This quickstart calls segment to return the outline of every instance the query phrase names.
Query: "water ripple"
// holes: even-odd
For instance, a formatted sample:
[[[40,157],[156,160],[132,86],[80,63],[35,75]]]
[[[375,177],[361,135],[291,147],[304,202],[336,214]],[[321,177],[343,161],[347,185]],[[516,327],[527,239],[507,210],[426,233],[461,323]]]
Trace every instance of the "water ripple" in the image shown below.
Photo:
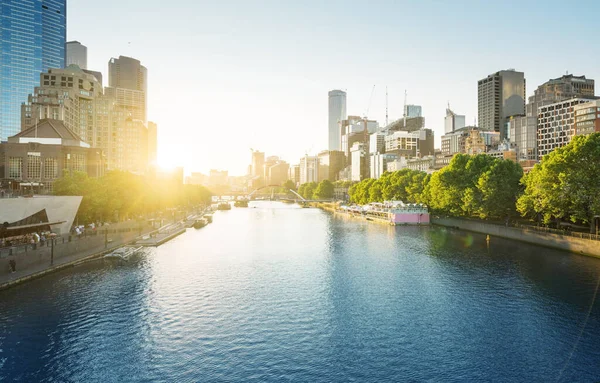
[[[228,381],[251,382],[516,381],[555,381],[580,332],[600,273],[599,261],[496,239],[488,249],[483,236],[439,228],[388,227],[334,217],[315,209],[288,208],[290,205],[261,203],[260,207],[216,213],[214,224],[190,232],[123,265],[101,261],[88,263],[0,293],[0,381],[79,382],[213,382]],[[594,306],[581,340],[563,375],[563,381],[594,381],[600,376],[600,308]]]

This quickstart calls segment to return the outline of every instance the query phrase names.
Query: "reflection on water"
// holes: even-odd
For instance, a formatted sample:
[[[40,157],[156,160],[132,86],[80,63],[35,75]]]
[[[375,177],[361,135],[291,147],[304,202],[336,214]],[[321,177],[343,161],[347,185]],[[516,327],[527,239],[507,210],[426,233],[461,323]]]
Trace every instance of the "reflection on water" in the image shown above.
[[[493,238],[487,247],[485,236],[441,228],[391,227],[336,217],[315,209],[304,209],[279,203],[259,202],[248,208],[215,213],[214,224],[188,233],[123,265],[99,260],[0,292],[0,381],[101,381],[116,382],[171,381],[184,382],[237,381],[450,381],[556,381],[562,369],[561,381],[594,381],[600,376],[600,308],[591,305],[600,273],[599,260]]]

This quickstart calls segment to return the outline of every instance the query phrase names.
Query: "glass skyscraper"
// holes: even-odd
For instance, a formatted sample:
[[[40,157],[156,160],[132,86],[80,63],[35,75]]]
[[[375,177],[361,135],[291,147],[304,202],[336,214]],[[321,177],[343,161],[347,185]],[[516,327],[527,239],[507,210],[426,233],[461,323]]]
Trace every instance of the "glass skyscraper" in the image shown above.
[[[0,140],[4,140],[20,131],[21,109],[21,103],[26,102],[29,94],[33,92],[35,87],[39,85],[40,73],[50,68],[63,68],[65,61],[66,23],[66,0],[0,0],[0,46],[1,50],[0,61]]]

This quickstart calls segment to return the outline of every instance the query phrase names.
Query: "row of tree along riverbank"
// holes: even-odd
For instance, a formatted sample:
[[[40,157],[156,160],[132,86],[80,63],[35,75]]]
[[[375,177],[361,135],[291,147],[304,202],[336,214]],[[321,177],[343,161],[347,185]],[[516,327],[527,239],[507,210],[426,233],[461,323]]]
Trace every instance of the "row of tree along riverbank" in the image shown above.
[[[600,218],[600,132],[586,136],[575,136],[569,144],[550,153],[528,173],[524,174],[520,165],[512,161],[494,158],[483,154],[477,155],[456,154],[446,167],[432,174],[406,169],[394,172],[386,172],[378,179],[366,179],[351,186],[349,192],[351,202],[362,204],[392,200],[426,204],[432,213],[455,217],[477,218],[484,220],[498,220],[507,222],[520,218],[541,225],[556,225],[557,229],[565,226],[587,225],[592,233],[597,231]]]

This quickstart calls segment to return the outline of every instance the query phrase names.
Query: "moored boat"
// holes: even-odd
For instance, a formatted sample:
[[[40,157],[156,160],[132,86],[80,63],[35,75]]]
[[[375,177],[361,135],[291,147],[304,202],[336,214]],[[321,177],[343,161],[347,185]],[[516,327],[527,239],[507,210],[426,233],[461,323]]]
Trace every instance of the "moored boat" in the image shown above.
[[[126,261],[133,255],[139,251],[144,247],[141,246],[137,247],[133,246],[125,246],[118,248],[111,252],[103,256],[105,257],[103,258],[110,259],[124,260]]]
[[[220,210],[231,210],[231,206],[230,203],[226,202],[221,202],[220,204],[219,202],[217,209]]]
[[[238,199],[240,200],[236,200],[234,204],[235,207],[248,207],[248,200],[244,199]]]
[[[202,219],[198,219],[194,222],[193,226],[195,229],[199,229],[207,225],[208,221],[203,218]]]
[[[212,214],[205,214],[203,218],[208,222],[206,223],[211,223],[213,222],[213,218]]]

